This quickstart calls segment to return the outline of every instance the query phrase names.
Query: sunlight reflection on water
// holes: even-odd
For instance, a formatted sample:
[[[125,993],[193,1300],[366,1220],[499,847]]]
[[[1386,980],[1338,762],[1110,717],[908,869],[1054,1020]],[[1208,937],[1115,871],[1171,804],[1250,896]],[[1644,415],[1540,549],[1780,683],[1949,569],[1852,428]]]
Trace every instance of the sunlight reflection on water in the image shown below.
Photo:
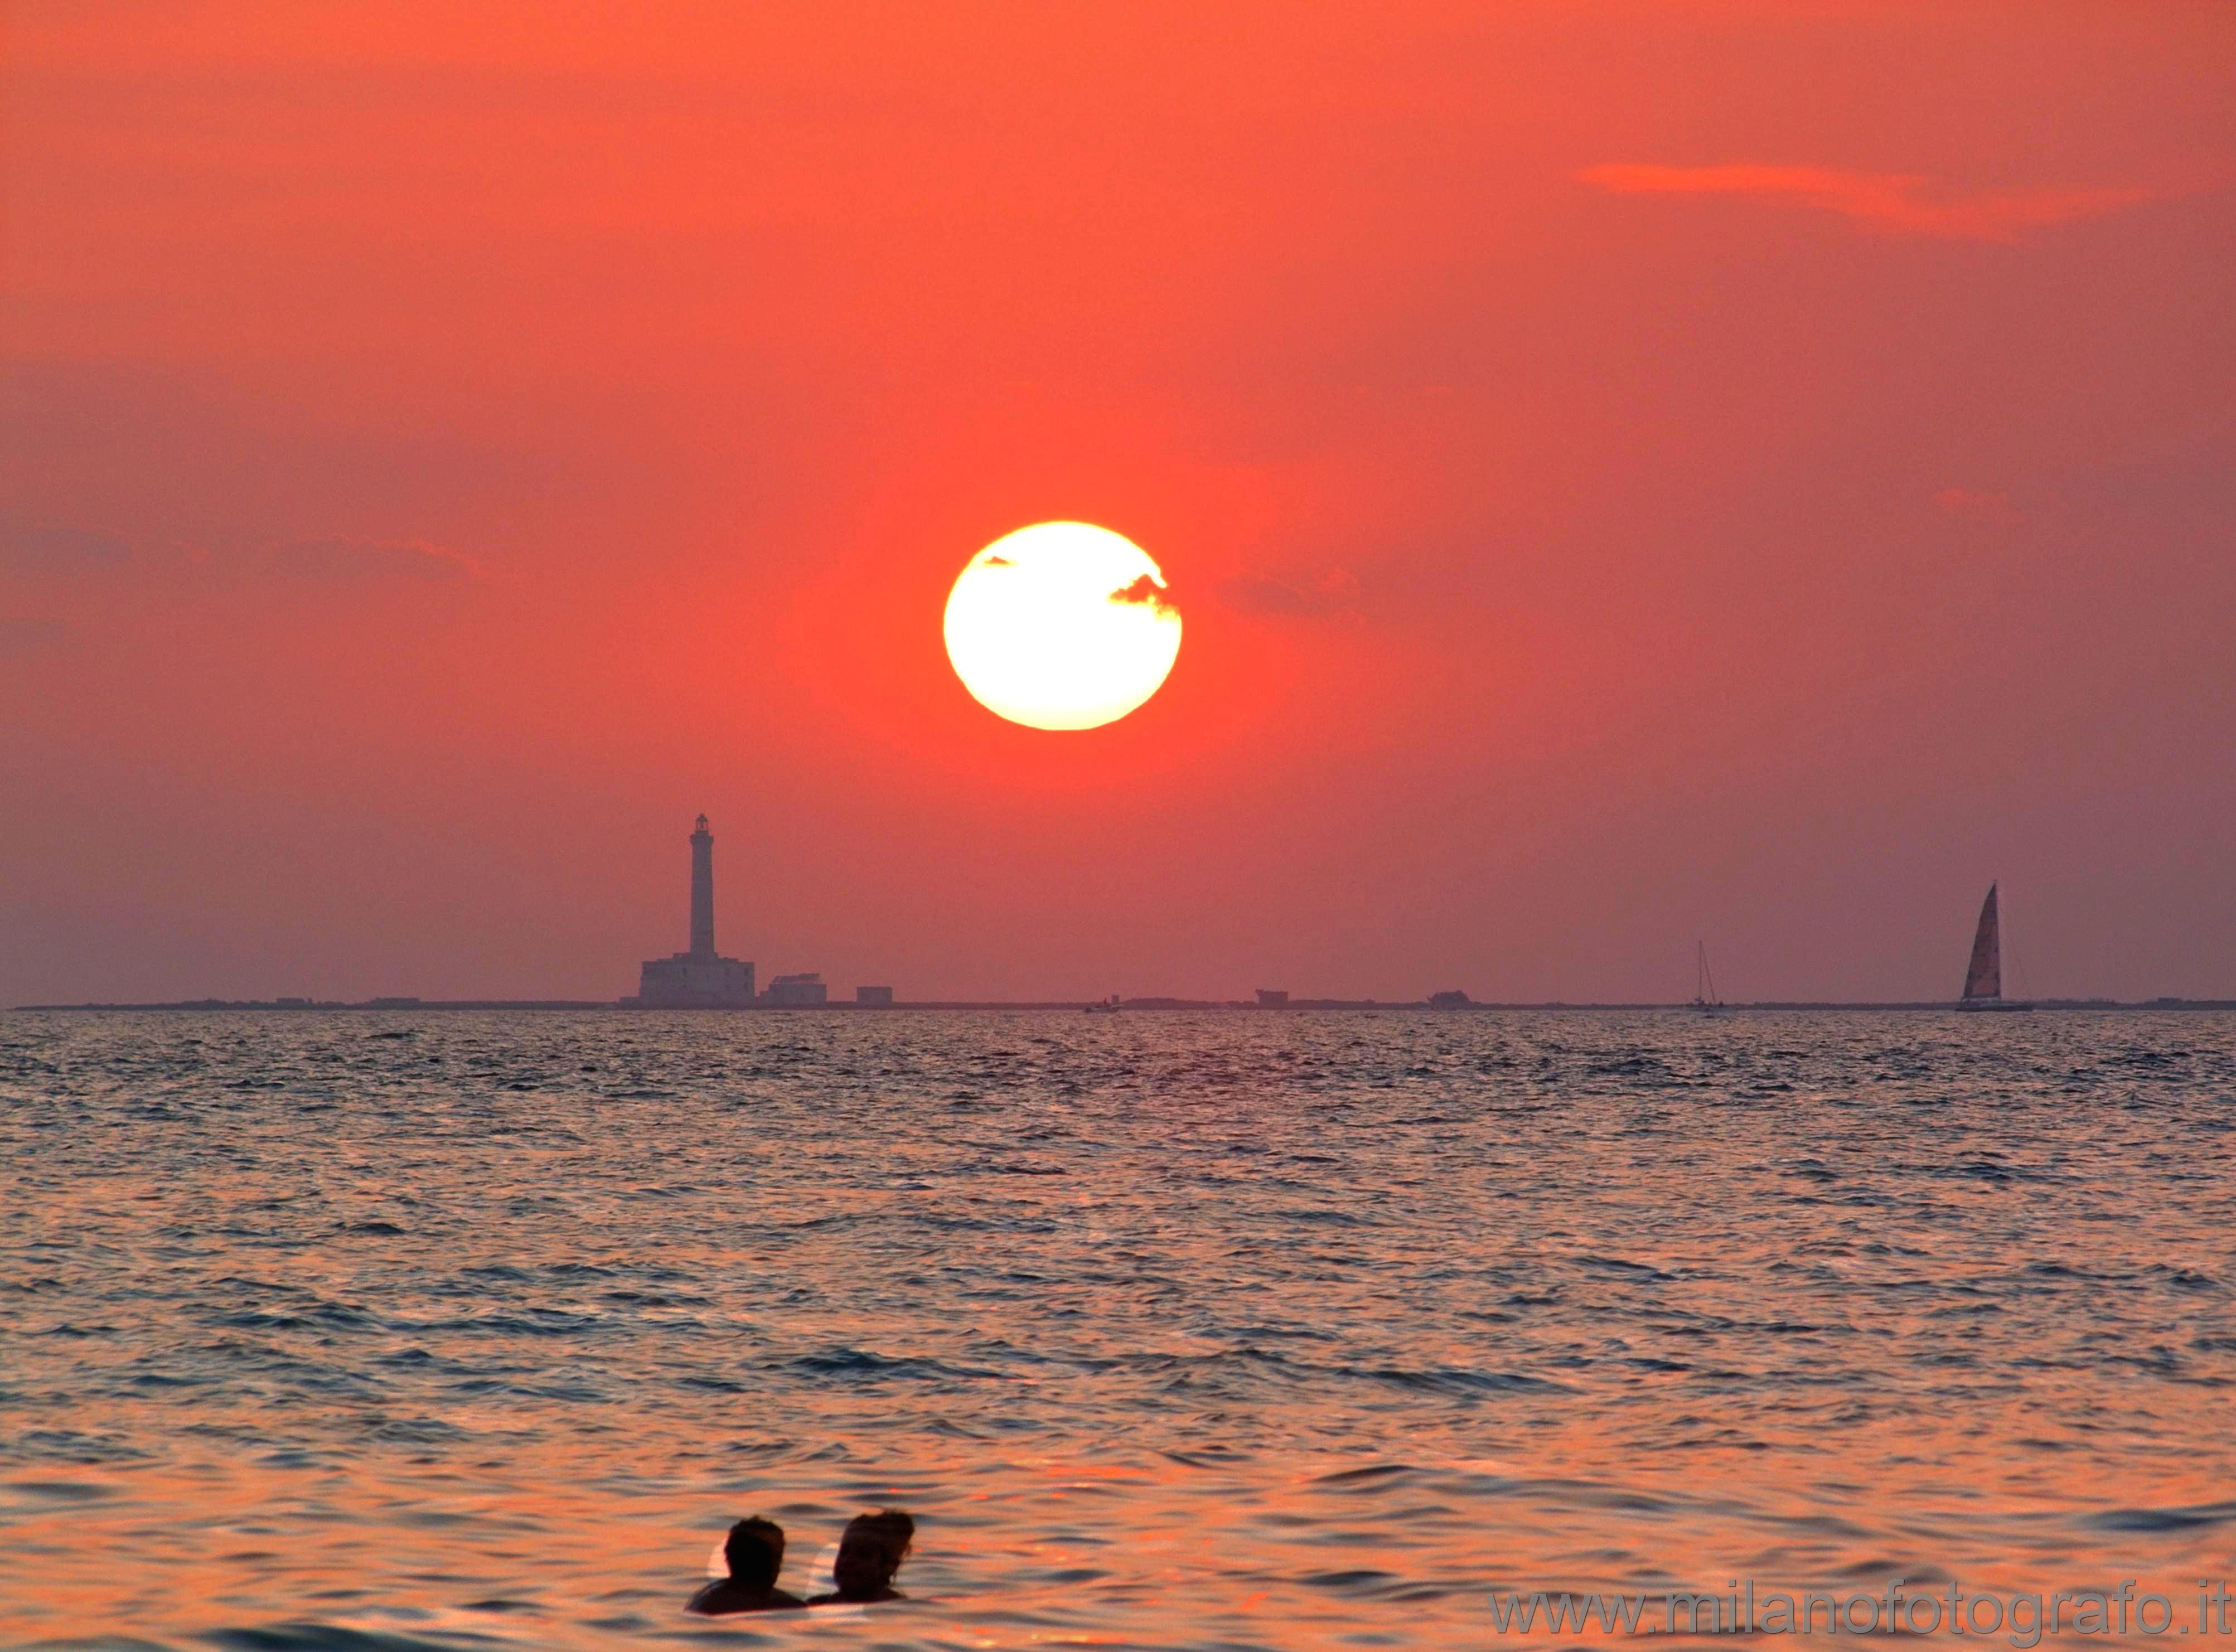
[[[398,1013],[0,1017],[0,1642],[108,1636],[240,1647],[507,1644],[568,1648],[707,1636],[903,1647],[1484,1645],[1492,1589],[1918,1586],[2054,1589],[2156,1576],[2177,1600],[2233,1575],[2236,1017],[2215,1015],[1746,1016],[1431,1014],[629,1016]],[[845,1517],[887,1504],[919,1518],[904,1606],[700,1624],[677,1611],[730,1518],[763,1512],[790,1533],[785,1587],[819,1589]]]

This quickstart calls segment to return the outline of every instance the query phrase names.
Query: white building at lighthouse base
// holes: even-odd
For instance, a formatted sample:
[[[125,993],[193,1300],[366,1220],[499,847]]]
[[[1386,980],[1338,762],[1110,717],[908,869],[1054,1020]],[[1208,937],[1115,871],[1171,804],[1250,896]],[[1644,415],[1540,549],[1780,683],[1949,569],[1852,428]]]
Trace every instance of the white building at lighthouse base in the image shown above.
[[[642,964],[639,995],[621,1002],[628,1007],[741,1007],[753,1004],[755,994],[755,967],[753,963],[714,956],[702,957],[680,952],[665,958],[648,960]]]

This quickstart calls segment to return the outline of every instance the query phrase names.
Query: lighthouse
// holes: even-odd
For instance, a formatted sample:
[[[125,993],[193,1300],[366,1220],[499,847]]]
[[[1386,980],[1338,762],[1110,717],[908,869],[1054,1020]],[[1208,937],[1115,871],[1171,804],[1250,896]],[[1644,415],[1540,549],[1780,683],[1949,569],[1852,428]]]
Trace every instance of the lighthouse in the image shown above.
[[[750,962],[722,958],[716,951],[714,932],[713,837],[706,814],[698,815],[690,838],[691,869],[688,951],[642,964],[639,996],[621,1002],[634,1007],[745,1007],[754,1002],[755,966]]]

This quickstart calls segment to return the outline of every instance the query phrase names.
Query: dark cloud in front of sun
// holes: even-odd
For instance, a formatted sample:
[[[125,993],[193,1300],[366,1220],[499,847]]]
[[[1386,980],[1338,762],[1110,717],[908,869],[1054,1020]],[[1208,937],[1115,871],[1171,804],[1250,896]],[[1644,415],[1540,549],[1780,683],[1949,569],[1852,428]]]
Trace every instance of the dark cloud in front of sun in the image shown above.
[[[1179,611],[1171,598],[1169,589],[1151,574],[1143,574],[1128,584],[1112,592],[1108,600],[1115,603],[1143,605],[1165,612],[1175,614]]]

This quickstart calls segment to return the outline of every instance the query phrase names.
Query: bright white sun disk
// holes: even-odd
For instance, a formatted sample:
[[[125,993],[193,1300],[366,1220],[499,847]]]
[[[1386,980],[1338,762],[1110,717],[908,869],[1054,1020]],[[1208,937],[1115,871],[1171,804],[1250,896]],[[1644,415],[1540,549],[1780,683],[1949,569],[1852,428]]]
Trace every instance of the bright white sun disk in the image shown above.
[[[950,592],[944,615],[945,645],[957,675],[976,700],[1007,720],[1047,730],[1076,730],[1102,726],[1128,714],[1157,693],[1176,659],[1181,632],[1180,615],[1167,601],[1162,572],[1147,553],[1121,535],[1083,523],[1050,522],[1021,529],[984,548],[966,566]]]

